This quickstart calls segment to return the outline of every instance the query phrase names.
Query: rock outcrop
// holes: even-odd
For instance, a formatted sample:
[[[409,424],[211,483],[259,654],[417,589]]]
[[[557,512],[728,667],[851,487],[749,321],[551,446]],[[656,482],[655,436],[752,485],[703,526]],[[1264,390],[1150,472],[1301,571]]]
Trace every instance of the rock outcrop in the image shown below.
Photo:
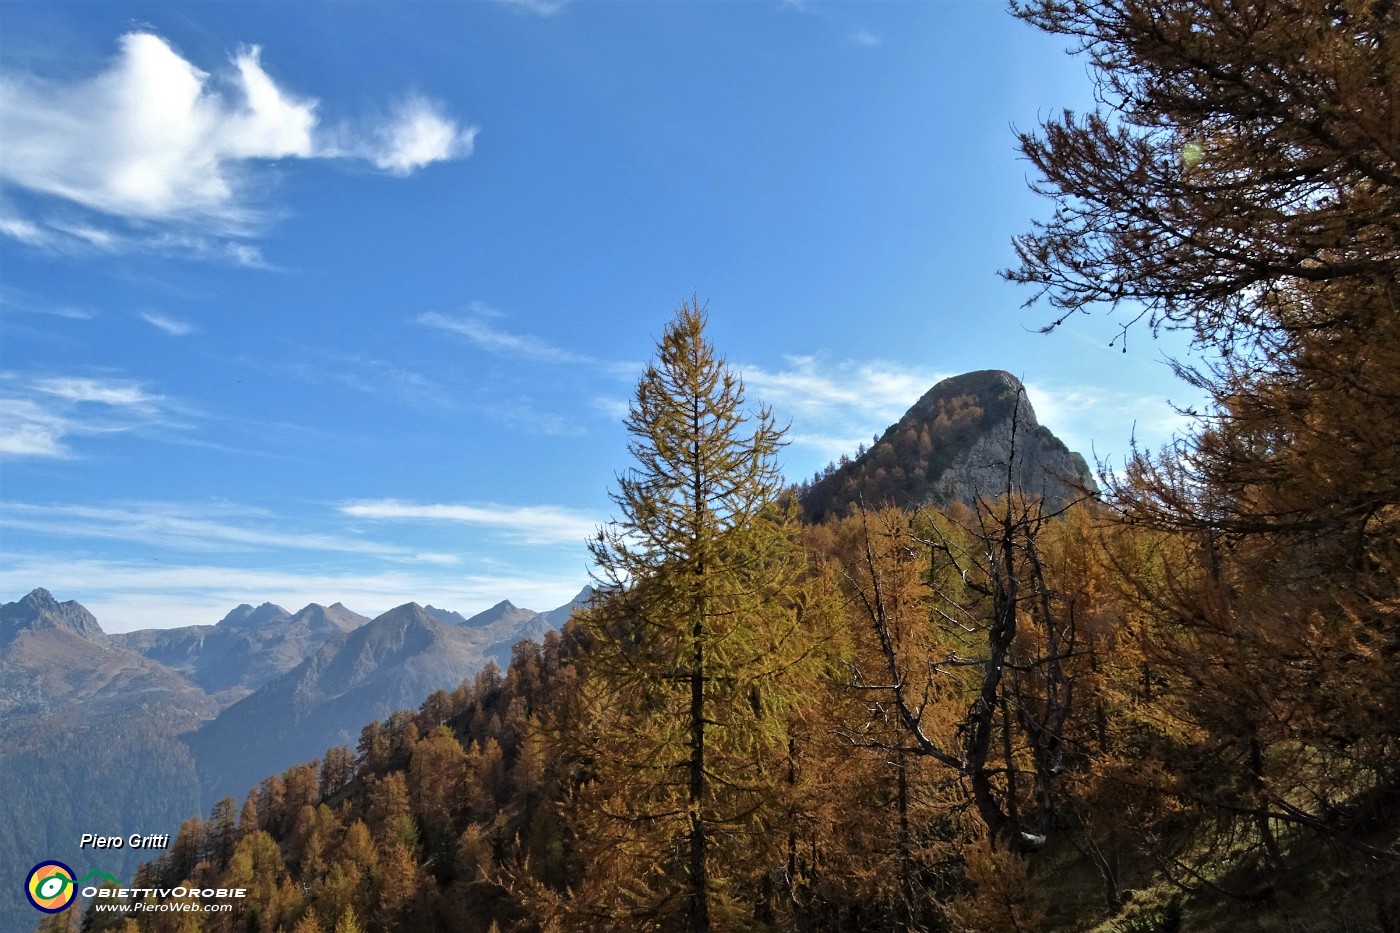
[[[845,459],[808,487],[802,495],[804,510],[811,521],[847,511],[859,500],[871,507],[891,505],[909,509],[927,505],[945,507],[956,501],[971,503],[980,496],[994,498],[1011,490],[1042,497],[1052,510],[1084,492],[1098,490],[1084,457],[1072,451],[1047,428],[1039,423],[1021,382],[1007,371],[982,369],[940,381],[871,447],[852,460]]]

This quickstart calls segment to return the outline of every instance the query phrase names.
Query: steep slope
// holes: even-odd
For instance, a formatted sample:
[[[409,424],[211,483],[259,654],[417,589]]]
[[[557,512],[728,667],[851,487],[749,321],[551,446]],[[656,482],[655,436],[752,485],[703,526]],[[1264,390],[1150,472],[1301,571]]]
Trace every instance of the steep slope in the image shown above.
[[[166,629],[147,629],[111,635],[113,641],[169,668],[190,677],[203,650],[206,638],[217,628],[212,625],[197,625]]]
[[[529,618],[515,617],[505,614],[484,629],[494,641],[485,648],[485,654],[496,661],[503,670],[509,666],[514,645],[525,638],[539,642],[549,630],[561,630],[576,609],[587,606],[593,595],[592,586],[586,586],[568,603],[554,609],[538,613],[531,613]],[[486,613],[493,612],[499,605]],[[479,619],[484,613],[472,619]]]
[[[586,608],[593,600],[596,590],[590,585],[585,585],[576,596],[564,605],[539,614],[541,618],[550,629],[561,630],[575,610]]]
[[[185,728],[214,713],[213,704],[195,684],[171,669],[121,645],[102,631],[95,618],[77,602],[58,603],[47,590],[36,589],[22,600],[0,606],[0,736],[12,740],[43,717],[60,717],[66,725],[105,721],[139,715],[147,722]],[[15,746],[9,740],[1,748],[7,750]]]
[[[503,626],[513,628],[527,624],[539,615],[539,613],[518,607],[508,600],[504,600],[494,606],[459,623],[472,628],[489,628],[493,626]]]
[[[354,630],[334,636],[306,660],[237,703],[188,738],[210,798],[242,794],[265,775],[321,754],[327,747],[356,744],[361,727],[398,710],[415,707],[434,690],[451,689],[481,669],[491,648],[507,634],[499,624],[479,628],[449,624],[412,602],[395,609]]]
[[[85,608],[75,602],[58,603],[47,590],[36,589],[23,599],[0,607],[0,785],[4,794],[7,819],[0,823],[0,876],[19,879],[40,859],[56,858],[76,867],[92,860],[77,848],[82,832],[123,835],[158,831],[175,826],[200,800],[193,760],[179,736],[215,713],[215,704],[194,684],[176,672],[114,642]],[[24,919],[21,929],[31,928],[34,917],[17,884],[0,888],[0,919]],[[130,874],[142,853],[123,851],[105,854],[101,867],[108,872]]]
[[[513,646],[524,638],[539,640],[550,629],[561,629],[575,610],[588,604],[594,592],[591,586],[586,586],[566,604],[551,610],[537,612],[516,606],[507,599],[469,618],[464,617],[459,613],[438,609],[430,605],[423,608],[426,613],[444,623],[479,630],[487,643],[484,653],[486,657],[493,659],[503,668],[509,663]]]
[[[1097,490],[1093,477],[1082,455],[1072,451],[1046,427],[1040,424],[1019,380],[1005,370],[981,370],[943,380],[922,397],[863,454],[836,467],[809,486],[801,496],[805,512],[812,521],[849,509],[858,499],[873,507],[891,504],[905,508],[973,501],[977,496],[996,496],[1007,492],[1008,464],[1014,489],[1043,497],[1052,509],[1077,495],[1076,486]]]

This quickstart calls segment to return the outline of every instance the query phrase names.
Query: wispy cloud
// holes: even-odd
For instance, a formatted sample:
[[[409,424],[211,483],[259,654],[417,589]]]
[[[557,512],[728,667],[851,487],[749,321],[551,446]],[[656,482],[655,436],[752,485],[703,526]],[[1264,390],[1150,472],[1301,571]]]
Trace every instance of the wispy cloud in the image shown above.
[[[487,318],[492,312],[480,305],[473,305],[473,315],[452,317],[438,312],[428,312],[421,314],[415,319],[417,323],[462,336],[481,349],[493,354],[556,363],[578,363],[596,365],[600,362],[591,357],[558,347],[531,335],[511,333],[489,324]]]
[[[558,506],[512,506],[493,504],[435,504],[417,503],[393,499],[347,501],[339,510],[346,515],[379,521],[425,521],[459,523],[497,529],[521,543],[545,545],[564,544],[577,545],[592,537],[600,522],[599,518],[576,510]]]
[[[0,456],[65,458],[73,455],[66,442],[71,437],[124,431],[159,423],[166,414],[165,400],[132,381],[81,377],[24,377],[12,372],[2,372],[0,376]]]
[[[613,397],[601,396],[596,396],[590,399],[591,407],[612,419],[620,421],[628,417],[630,412],[630,404],[628,400]]]
[[[49,408],[27,399],[0,397],[0,457],[65,457],[71,455],[63,443],[64,438],[74,430],[73,422]]]
[[[819,356],[785,356],[786,368],[773,369],[752,365],[739,366],[750,395],[793,417],[809,418],[817,422],[856,419],[870,423],[895,420],[935,383],[950,374],[931,370],[913,368],[881,360],[861,361],[849,360],[832,362]]]
[[[500,4],[519,11],[545,17],[553,16],[568,5],[569,0],[495,0]]]
[[[850,34],[851,41],[858,45],[866,47],[877,47],[882,44],[882,40],[877,36],[864,28],[859,28]]]
[[[8,287],[0,298],[0,307],[25,313],[40,314],[75,320],[90,320],[97,317],[97,312],[91,309],[67,305],[55,305],[36,296]]]
[[[270,179],[267,163],[279,159],[355,158],[391,174],[405,175],[432,163],[469,156],[477,128],[461,124],[441,107],[418,95],[405,98],[380,121],[323,126],[318,100],[283,89],[263,68],[259,46],[244,46],[232,56],[231,67],[211,75],[182,56],[163,38],[151,32],[132,32],[120,37],[118,55],[103,72],[83,79],[63,81],[7,72],[0,75],[0,124],[5,126],[6,144],[0,148],[0,178],[19,188],[126,221],[166,224],[195,237],[189,244],[171,240],[166,247],[207,255],[227,252],[231,260],[254,266],[252,253],[239,255],[237,239],[252,235],[270,218],[260,201]],[[81,244],[102,251],[157,247],[160,239],[145,232],[127,233],[67,218],[40,218],[0,216],[0,233],[37,247],[66,251]],[[227,241],[216,247],[199,238],[211,236]]]
[[[371,127],[344,125],[324,133],[314,154],[321,157],[343,157],[364,159],[383,171],[402,177],[433,163],[464,158],[472,154],[479,126],[460,126],[441,104],[414,94],[401,100],[383,121]]]
[[[1190,427],[1192,419],[1177,412],[1169,401],[1159,396],[1081,384],[1071,385],[1031,381],[1026,384],[1027,394],[1040,422],[1048,427],[1072,449],[1090,457],[1096,450],[1099,456],[1120,455],[1127,450],[1129,440],[1135,437],[1139,445],[1154,449],[1168,443],[1174,435]]]
[[[831,361],[817,356],[789,356],[783,369],[748,366],[740,367],[751,398],[771,405],[780,418],[791,419],[790,442],[830,459],[854,453],[858,444],[869,442],[900,417],[935,384],[954,373],[906,366],[886,361]],[[1139,441],[1153,448],[1169,441],[1173,432],[1183,430],[1190,422],[1161,397],[1082,384],[1073,385],[1032,381],[1026,387],[1038,419],[1072,448],[1090,456],[1096,445],[1100,454],[1123,451],[1134,431]]]
[[[504,318],[503,313],[480,302],[472,302],[467,313],[453,316],[437,312],[425,312],[415,318],[416,323],[461,336],[480,349],[497,356],[551,363],[591,366],[619,378],[635,378],[642,368],[639,363],[602,359],[561,347],[533,335],[511,332],[491,322]]]
[[[52,240],[52,234],[42,229],[29,220],[13,216],[2,216],[0,220],[0,233],[13,239],[31,246],[48,247]]]
[[[46,219],[42,228],[29,221],[12,219],[0,221],[0,233],[50,253],[80,258],[101,254],[141,254],[192,259],[272,271],[275,267],[267,261],[258,247],[246,241],[223,236],[198,233],[185,229],[152,229],[146,226],[123,230],[99,227],[91,223],[79,225],[69,224],[57,219]]]
[[[140,318],[159,330],[171,336],[185,336],[191,334],[195,329],[193,325],[187,322],[178,320],[154,311],[145,311],[138,314]]]
[[[34,379],[31,384],[38,392],[71,402],[85,402],[113,406],[149,409],[162,399],[158,396],[150,394],[138,384],[133,382],[82,377],[50,377]]]
[[[479,127],[462,128],[437,105],[421,97],[411,97],[398,107],[393,117],[376,135],[376,144],[370,152],[370,159],[378,168],[399,176],[405,176],[435,162],[464,158],[471,155]]]
[[[281,550],[370,555],[410,562],[423,561],[436,564],[456,563],[455,555],[429,553],[357,538],[346,534],[288,531],[277,517],[263,510],[232,504],[213,506],[166,502],[134,502],[105,505],[0,503],[0,527],[64,539],[70,542],[95,539],[124,541],[182,553]]]
[[[807,452],[790,451],[784,459],[799,472],[805,472],[843,454],[853,454],[858,445],[893,423],[938,380],[950,374],[879,360],[834,360],[818,355],[788,355],[781,368],[747,364],[735,364],[745,382],[749,401],[771,405],[780,422],[790,423],[788,443]]]
[[[315,385],[338,384],[381,400],[391,399],[421,410],[446,410],[460,407],[461,400],[440,383],[421,372],[384,360],[362,354],[344,354],[324,353],[317,362],[296,361],[276,364],[275,372],[288,373],[307,383]],[[273,371],[267,361],[247,359],[242,361],[256,368]]]
[[[559,437],[578,437],[587,433],[587,428],[576,419],[560,413],[543,410],[528,396],[515,395],[510,397],[484,401],[476,407],[488,416],[507,425],[512,428],[534,434]]]

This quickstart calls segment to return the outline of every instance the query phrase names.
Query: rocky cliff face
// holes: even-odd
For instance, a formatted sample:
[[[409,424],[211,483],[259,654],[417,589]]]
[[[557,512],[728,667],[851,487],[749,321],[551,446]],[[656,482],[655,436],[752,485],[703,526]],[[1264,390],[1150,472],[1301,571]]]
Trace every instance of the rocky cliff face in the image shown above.
[[[804,510],[811,521],[847,511],[859,499],[871,508],[889,505],[912,509],[923,505],[946,506],[956,501],[973,502],[978,496],[995,497],[1013,490],[1042,497],[1054,509],[1079,494],[1076,489],[1098,489],[1083,456],[1072,451],[1038,420],[1019,379],[1004,370],[983,370],[956,376],[938,383],[869,449],[853,460],[845,460],[809,487],[802,496]]]

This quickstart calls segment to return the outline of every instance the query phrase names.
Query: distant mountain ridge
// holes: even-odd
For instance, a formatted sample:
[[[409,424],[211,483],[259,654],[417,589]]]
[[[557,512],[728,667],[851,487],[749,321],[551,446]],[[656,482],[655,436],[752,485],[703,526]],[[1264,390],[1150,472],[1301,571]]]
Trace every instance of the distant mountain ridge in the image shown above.
[[[454,688],[492,660],[505,665],[517,640],[541,637],[592,596],[589,587],[558,609],[538,613],[504,601],[473,617],[408,603],[371,620],[340,605],[309,605],[294,614],[272,603],[238,606],[216,624],[107,635],[94,616],[76,601],[59,602],[44,588],[0,607],[0,786],[5,788],[10,819],[0,823],[0,875],[17,878],[43,857],[85,861],[76,846],[81,833],[173,832],[180,821],[226,794],[240,796],[265,775],[319,756],[337,744],[354,746],[363,725],[401,709],[415,709],[433,690]],[[18,884],[0,890],[0,933],[17,933],[32,927]],[[144,854],[125,850],[102,865],[127,877]]]
[[[265,603],[255,608],[247,604],[238,606],[214,626],[195,626],[173,629],[151,629],[111,636],[115,641],[186,675],[206,692],[219,698],[224,707],[297,665],[334,634],[349,631],[371,621],[337,603],[329,607],[313,603],[292,615],[276,604]]]
[[[188,738],[210,797],[241,796],[261,778],[307,759],[306,750],[356,744],[361,726],[417,704],[435,690],[451,689],[485,663],[489,636],[464,624],[450,624],[413,602],[392,610],[353,631],[337,634],[297,666],[237,703]]]
[[[1048,427],[1040,424],[1021,381],[1004,370],[980,370],[948,378],[936,384],[878,438],[872,448],[831,468],[800,492],[805,514],[812,521],[849,510],[858,500],[873,508],[889,504],[908,509],[929,505],[943,507],[958,501],[970,503],[980,496],[994,497],[1007,493],[1008,479],[1015,490],[1042,497],[1051,510],[1086,492],[1097,492],[1097,483],[1082,454],[1070,450]]]

